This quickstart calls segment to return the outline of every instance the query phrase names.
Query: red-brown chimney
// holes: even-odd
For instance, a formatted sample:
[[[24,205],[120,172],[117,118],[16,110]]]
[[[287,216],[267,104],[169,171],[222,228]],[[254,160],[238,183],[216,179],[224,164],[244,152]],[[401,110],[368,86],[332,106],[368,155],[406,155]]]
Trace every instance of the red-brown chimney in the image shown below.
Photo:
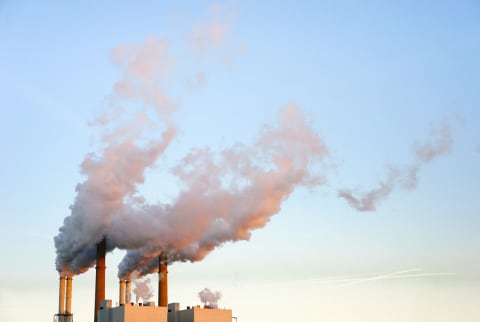
[[[96,263],[96,273],[95,296],[95,303],[94,318],[94,322],[97,322],[97,312],[99,311],[101,302],[105,299],[105,273],[106,267],[105,263],[106,251],[106,240],[104,237],[101,242],[97,244]]]
[[[119,305],[124,305],[126,301],[125,290],[126,292],[126,282],[124,279],[120,279],[119,284]]]
[[[65,312],[67,315],[71,315],[72,313],[72,291],[73,277],[67,277],[66,280],[66,297]]]
[[[65,290],[66,280],[65,276],[61,273],[60,274],[59,293],[59,308],[58,313],[59,315],[63,315],[65,312]]]

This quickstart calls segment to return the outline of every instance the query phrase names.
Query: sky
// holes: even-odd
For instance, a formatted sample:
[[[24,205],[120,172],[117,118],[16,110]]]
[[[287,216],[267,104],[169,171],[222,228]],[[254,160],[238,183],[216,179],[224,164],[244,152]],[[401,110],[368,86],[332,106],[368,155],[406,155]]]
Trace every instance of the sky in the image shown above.
[[[191,1],[81,2],[0,0],[0,132],[2,184],[0,183],[3,255],[0,278],[0,321],[8,322],[19,318],[51,322],[58,308],[58,277],[54,239],[76,200],[77,191],[90,175],[82,166],[89,155],[98,155],[120,135],[143,125],[140,141],[154,136],[173,123],[177,132],[169,144],[144,170],[144,182],[135,182],[136,195],[151,203],[174,203],[186,183],[172,171],[190,152],[206,148],[218,154],[239,143],[257,150],[264,134],[282,124],[288,129],[297,119],[325,145],[325,156],[305,167],[322,178],[313,184],[294,184],[265,223],[244,240],[223,243],[198,262],[176,262],[169,266],[169,300],[185,306],[201,304],[198,293],[206,287],[221,293],[219,307],[231,308],[239,321],[370,321],[480,321],[480,188],[480,92],[480,4],[476,1],[273,1]],[[92,321],[94,298],[94,268],[73,278],[73,311],[75,322]],[[148,99],[131,98],[117,84],[126,79],[136,86],[158,86],[170,101],[154,116]],[[107,256],[107,296],[115,303],[118,297],[117,267],[126,252],[117,248]],[[122,112],[118,107],[142,112],[153,124],[134,123],[125,113],[117,124],[104,117]],[[138,66],[147,77],[135,79],[128,59],[145,49],[143,60],[157,63]],[[278,167],[252,155],[252,161],[270,169]],[[303,145],[289,139],[288,154]],[[154,289],[157,275],[150,275]]]

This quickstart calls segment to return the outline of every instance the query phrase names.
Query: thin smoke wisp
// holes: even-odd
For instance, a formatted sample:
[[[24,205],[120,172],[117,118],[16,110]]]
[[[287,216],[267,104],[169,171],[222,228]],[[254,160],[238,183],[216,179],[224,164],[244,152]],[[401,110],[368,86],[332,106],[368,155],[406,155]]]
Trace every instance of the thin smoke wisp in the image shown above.
[[[392,166],[390,167],[387,179],[379,181],[376,187],[363,192],[356,191],[352,189],[340,189],[337,193],[338,197],[346,200],[350,206],[359,211],[372,211],[376,210],[377,204],[388,197],[395,189],[411,190],[417,187],[418,181],[418,174],[421,168],[437,158],[450,152],[453,144],[450,127],[446,122],[439,127],[431,129],[431,136],[430,140],[423,142],[415,142],[414,147],[414,160],[411,165],[403,169]]]

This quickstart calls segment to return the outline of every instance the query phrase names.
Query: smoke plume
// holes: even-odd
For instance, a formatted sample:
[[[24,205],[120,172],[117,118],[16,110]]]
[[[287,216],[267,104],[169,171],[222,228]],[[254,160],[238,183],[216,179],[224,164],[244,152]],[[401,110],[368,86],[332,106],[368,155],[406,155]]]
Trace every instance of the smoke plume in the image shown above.
[[[152,297],[154,293],[150,283],[152,283],[151,282],[150,278],[146,278],[142,280],[135,280],[134,285],[133,292],[135,295],[136,299],[135,303],[139,303],[139,299],[141,299],[143,304],[149,301]]]
[[[346,200],[350,206],[359,211],[375,211],[377,203],[387,198],[394,189],[398,188],[406,190],[411,190],[417,187],[418,181],[418,174],[422,166],[431,162],[439,156],[446,154],[450,151],[453,144],[450,127],[448,124],[444,123],[440,127],[431,129],[431,137],[429,141],[423,142],[415,142],[414,147],[414,162],[409,166],[402,169],[391,166],[389,172],[387,179],[379,182],[377,187],[365,192],[357,192],[350,189],[342,189],[338,191],[338,197]]]
[[[207,147],[191,149],[169,172],[178,179],[180,187],[178,195],[169,203],[149,203],[137,190],[145,182],[145,173],[165,152],[175,136],[177,129],[170,115],[179,108],[178,99],[168,94],[173,78],[175,60],[167,40],[152,37],[141,43],[119,46],[111,52],[111,59],[122,71],[121,77],[114,85],[108,100],[108,109],[93,122],[100,132],[100,149],[86,155],[81,165],[81,172],[86,179],[76,186],[77,193],[70,212],[54,239],[56,250],[56,268],[65,274],[72,275],[83,272],[94,265],[97,243],[106,237],[108,251],[118,248],[128,250],[119,267],[119,277],[126,278],[131,275],[141,277],[158,269],[158,258],[161,254],[166,262],[200,260],[217,247],[228,241],[248,240],[253,230],[264,227],[273,215],[279,212],[282,204],[296,188],[314,186],[325,181],[319,170],[327,154],[326,145],[315,132],[308,118],[292,102],[282,108],[278,123],[262,127],[255,141],[250,144],[238,143],[217,152]],[[195,38],[202,51],[210,46],[221,45],[231,24],[229,19],[198,26]]]
[[[148,39],[145,43],[128,46],[120,46],[113,51],[112,56],[115,63],[121,67],[124,72],[121,80],[115,84],[110,100],[109,110],[102,115],[93,123],[100,128],[102,147],[99,152],[87,154],[81,165],[81,172],[87,179],[83,182],[78,184],[76,188],[77,195],[71,209],[70,215],[66,217],[63,224],[54,240],[57,254],[56,268],[67,274],[79,274],[93,265],[95,258],[95,246],[103,237],[107,236],[107,251],[119,246],[119,236],[109,234],[109,228],[113,219],[117,214],[125,212],[125,207],[129,207],[129,200],[134,199],[139,185],[143,183],[145,170],[151,167],[172,141],[176,132],[176,126],[167,118],[176,107],[164,92],[163,85],[164,79],[167,75],[168,47],[167,43],[160,39]],[[141,103],[141,108],[134,104],[120,104],[120,102]]]
[[[397,177],[397,172],[392,168],[387,179],[379,182],[378,187],[376,187],[367,192],[365,192],[359,197],[354,196],[353,190],[346,189],[338,191],[338,196],[344,199],[348,202],[350,206],[360,211],[371,211],[376,209],[376,203],[381,200],[387,197],[392,191],[394,187]]]
[[[276,126],[265,125],[256,141],[250,145],[238,143],[231,147],[215,152],[208,148],[193,149],[170,171],[178,178],[182,188],[179,194],[171,204],[142,204],[118,215],[112,220],[112,230],[119,232],[124,241],[136,246],[131,248],[119,265],[119,277],[123,277],[133,272],[141,276],[156,271],[160,253],[168,262],[179,261],[199,261],[215,248],[229,241],[249,240],[252,230],[265,226],[273,215],[280,211],[282,202],[298,187],[310,187],[321,183],[325,180],[318,170],[327,155],[327,148],[300,110],[293,104],[289,104],[282,109],[279,122]]]
[[[215,309],[218,308],[218,302],[221,297],[221,293],[218,291],[213,292],[209,289],[208,288],[204,288],[203,290],[198,293],[198,295],[201,301],[204,305],[206,307]]]

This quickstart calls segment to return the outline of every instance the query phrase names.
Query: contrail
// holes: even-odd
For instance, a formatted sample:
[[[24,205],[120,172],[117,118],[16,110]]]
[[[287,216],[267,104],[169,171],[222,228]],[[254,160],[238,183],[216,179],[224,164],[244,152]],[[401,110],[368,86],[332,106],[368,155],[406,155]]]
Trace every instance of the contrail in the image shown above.
[[[368,273],[353,275],[345,275],[321,278],[315,278],[282,282],[274,282],[243,286],[247,288],[274,288],[278,287],[282,288],[287,287],[300,287],[304,285],[318,285],[327,286],[327,289],[337,289],[359,284],[382,280],[388,280],[408,278],[427,277],[450,276],[458,274],[454,273],[416,273],[424,270],[420,268],[414,268],[410,269],[387,273]]]
[[[428,277],[443,276],[456,275],[456,273],[429,273],[407,274],[409,273],[423,271],[423,269],[419,268],[412,269],[405,270],[384,274],[383,274],[367,278],[355,279],[350,282],[345,283],[334,287],[332,289],[344,288],[345,287],[381,280],[387,280],[408,278],[421,277]]]

